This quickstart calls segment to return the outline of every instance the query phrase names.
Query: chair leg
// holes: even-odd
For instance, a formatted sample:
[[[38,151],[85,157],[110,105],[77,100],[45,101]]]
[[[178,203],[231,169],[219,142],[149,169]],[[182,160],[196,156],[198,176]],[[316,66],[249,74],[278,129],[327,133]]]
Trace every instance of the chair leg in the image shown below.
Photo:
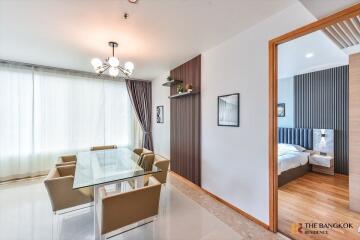
[[[52,240],[58,240],[59,238],[59,226],[60,220],[59,222],[59,217],[55,211],[52,217]]]

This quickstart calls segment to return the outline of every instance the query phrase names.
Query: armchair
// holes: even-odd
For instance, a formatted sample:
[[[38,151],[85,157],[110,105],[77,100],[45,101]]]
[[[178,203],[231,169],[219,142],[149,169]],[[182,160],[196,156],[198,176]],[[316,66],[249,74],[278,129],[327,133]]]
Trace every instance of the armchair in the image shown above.
[[[104,187],[100,188],[101,206],[101,234],[106,234],[110,232],[145,219],[158,215],[160,197],[161,185],[154,177],[150,177],[148,185],[144,187],[126,192],[113,192],[107,193]]]
[[[92,188],[73,189],[73,185],[75,169],[75,165],[67,165],[63,166],[59,166],[51,170],[48,175],[44,181],[44,183],[51,201],[52,209],[55,212],[64,209],[87,203],[92,202],[93,200]]]

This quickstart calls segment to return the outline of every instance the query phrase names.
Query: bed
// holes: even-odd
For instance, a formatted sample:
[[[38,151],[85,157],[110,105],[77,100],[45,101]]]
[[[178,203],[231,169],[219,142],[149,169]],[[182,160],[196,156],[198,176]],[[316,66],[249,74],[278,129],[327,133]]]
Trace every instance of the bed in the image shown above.
[[[310,171],[309,157],[313,148],[313,129],[297,128],[278,128],[278,186],[280,187],[291,181],[300,177],[304,175]]]

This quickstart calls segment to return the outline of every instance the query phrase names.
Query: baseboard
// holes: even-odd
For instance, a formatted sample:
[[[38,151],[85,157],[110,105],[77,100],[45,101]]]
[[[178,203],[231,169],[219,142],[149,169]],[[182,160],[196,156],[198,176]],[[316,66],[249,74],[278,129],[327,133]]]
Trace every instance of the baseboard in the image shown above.
[[[210,192],[195,184],[187,179],[172,171],[171,170],[171,174],[179,178],[188,184],[196,188],[197,188],[216,200],[232,209],[246,218],[252,221],[268,230],[270,229],[268,224],[265,223],[256,218],[242,210],[231,204],[221,198]]]

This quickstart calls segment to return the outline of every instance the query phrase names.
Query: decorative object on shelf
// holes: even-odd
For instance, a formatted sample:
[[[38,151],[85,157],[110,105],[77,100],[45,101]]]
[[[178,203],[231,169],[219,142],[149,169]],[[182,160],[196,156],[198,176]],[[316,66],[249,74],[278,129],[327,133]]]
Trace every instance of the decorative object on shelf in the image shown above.
[[[161,85],[164,86],[169,87],[180,84],[183,82],[181,80],[177,80],[171,79],[169,81],[168,77],[166,82]]]
[[[333,155],[334,153],[334,130],[330,129],[314,129],[313,131],[314,151],[316,151],[320,153],[320,155],[325,156],[329,154],[329,155]]]
[[[167,80],[168,81],[172,81],[173,80],[170,75],[169,77],[168,75]]]
[[[188,92],[192,92],[193,90],[192,84],[186,84],[186,91]]]
[[[278,103],[277,110],[278,108],[278,117],[285,117],[285,103]]]
[[[124,67],[120,66],[119,60],[118,58],[114,56],[114,50],[117,46],[118,48],[118,43],[114,42],[108,42],[109,45],[112,49],[112,56],[107,58],[104,63],[98,58],[94,58],[90,61],[96,73],[102,74],[103,73],[108,70],[110,76],[114,77],[118,76],[120,72],[127,77],[128,77],[132,74],[134,69],[134,65],[133,63],[129,61],[125,62]]]
[[[188,92],[180,93],[173,95],[169,96],[168,98],[170,99],[182,97],[193,95],[199,94],[199,92],[191,91],[193,92]]]
[[[184,91],[184,89],[183,84],[179,84],[176,89],[177,89],[177,93],[183,93]]]
[[[239,117],[240,119],[239,110],[240,95],[239,93],[235,93],[235,94],[224,95],[222,96],[218,96],[218,126],[220,126],[239,127]]]
[[[164,107],[162,106],[157,106],[156,109],[156,115],[157,123],[164,123]]]

